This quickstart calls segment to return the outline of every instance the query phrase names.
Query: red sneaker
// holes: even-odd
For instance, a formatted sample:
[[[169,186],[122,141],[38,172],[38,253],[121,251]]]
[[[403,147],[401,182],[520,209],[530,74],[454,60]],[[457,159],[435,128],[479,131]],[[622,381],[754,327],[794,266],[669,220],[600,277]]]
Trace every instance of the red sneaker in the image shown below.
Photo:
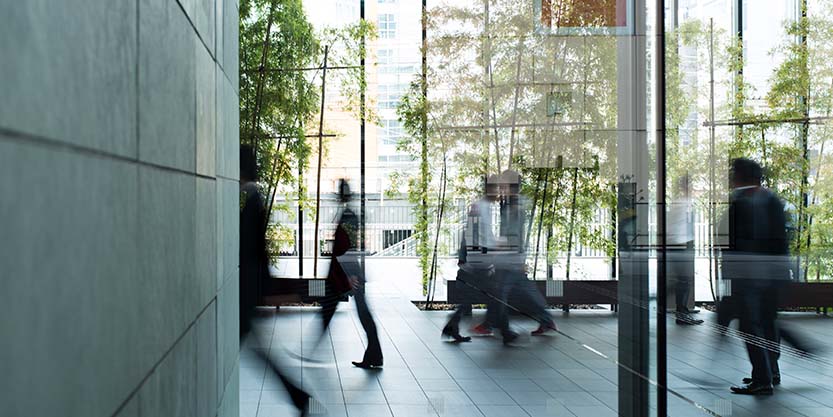
[[[531,335],[536,336],[544,335],[545,334],[550,331],[557,331],[557,327],[554,322],[546,325],[542,324],[535,330],[531,332]]]
[[[493,332],[491,328],[483,324],[479,324],[471,328],[472,337],[473,336],[492,336]]]

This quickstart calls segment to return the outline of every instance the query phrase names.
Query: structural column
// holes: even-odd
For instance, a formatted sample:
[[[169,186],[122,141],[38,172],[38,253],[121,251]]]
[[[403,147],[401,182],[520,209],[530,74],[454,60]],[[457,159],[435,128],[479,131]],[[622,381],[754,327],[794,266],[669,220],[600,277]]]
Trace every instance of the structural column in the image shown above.
[[[649,415],[650,344],[649,329],[649,271],[648,264],[649,222],[649,171],[653,166],[650,161],[647,142],[647,75],[646,0],[636,0],[628,18],[632,24],[630,33],[617,37],[617,142],[618,222],[617,235],[619,266],[618,300],[619,304],[618,324],[619,398],[619,415],[626,417],[644,417]]]

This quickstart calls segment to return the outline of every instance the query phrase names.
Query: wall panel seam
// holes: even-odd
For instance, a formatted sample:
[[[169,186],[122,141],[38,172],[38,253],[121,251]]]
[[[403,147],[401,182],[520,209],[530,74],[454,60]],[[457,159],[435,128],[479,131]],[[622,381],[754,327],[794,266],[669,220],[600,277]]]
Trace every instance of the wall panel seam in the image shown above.
[[[215,176],[206,175],[187,170],[141,160],[137,158],[116,154],[109,152],[76,144],[65,142],[59,140],[10,129],[4,127],[0,127],[0,139],[11,142],[26,143],[45,147],[49,147],[88,156],[92,156],[134,164],[140,166],[155,168],[164,171],[183,174],[210,180],[216,180]]]
[[[216,61],[216,57],[212,54],[210,49],[205,42],[202,36],[196,26],[195,22],[193,22],[182,4],[179,0],[171,0],[176,2],[180,10],[184,15],[186,19],[203,46],[207,49],[212,58]],[[215,26],[215,37],[216,35],[216,24]]]
[[[189,324],[187,328],[181,333],[173,343],[154,364],[146,374],[140,381],[138,385],[129,393],[127,397],[116,409],[111,415],[111,417],[117,417],[119,413],[123,410],[138,393],[144,385],[150,378],[162,363],[173,351],[177,346],[196,325],[200,318],[206,311],[213,301],[217,298],[216,293],[211,300],[196,316]]]

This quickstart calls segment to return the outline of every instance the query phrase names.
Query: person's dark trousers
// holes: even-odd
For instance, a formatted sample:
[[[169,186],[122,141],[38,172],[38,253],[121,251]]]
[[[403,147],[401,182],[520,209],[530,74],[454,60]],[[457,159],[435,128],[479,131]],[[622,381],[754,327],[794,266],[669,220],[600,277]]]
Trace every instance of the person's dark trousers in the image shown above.
[[[756,283],[741,283],[736,279],[733,284],[740,294],[738,296],[741,304],[740,329],[749,340],[746,341],[747,352],[752,366],[752,383],[771,384],[773,375],[773,367],[771,359],[777,356],[776,349],[771,348],[777,344],[775,323],[773,317],[772,310],[777,309],[777,305],[771,305],[768,298],[767,289]],[[743,285],[742,289],[737,288],[739,284]]]
[[[515,294],[509,294],[510,299],[514,299],[518,300],[517,308],[521,312],[537,321],[541,325],[547,327],[554,327],[554,321],[549,313],[546,309],[546,300],[536,285],[534,281],[529,280],[523,273],[519,278],[518,282],[514,287]]]
[[[322,334],[326,333],[327,330],[337,309],[338,301],[338,296],[329,296],[320,302],[321,308],[320,314],[322,322]]]
[[[512,334],[509,324],[508,315],[510,306],[538,322],[543,326],[554,326],[554,321],[546,309],[546,300],[533,282],[529,280],[522,271],[514,270],[501,270],[498,275],[499,279],[498,290],[498,301],[494,303],[494,314],[491,319],[493,324],[504,334]],[[517,301],[514,305],[510,303]]]
[[[356,304],[357,312],[362,326],[367,336],[367,347],[362,362],[374,365],[381,365],[383,361],[383,356],[377,331],[377,327],[369,309],[366,298],[365,283],[362,283],[358,289],[354,290],[354,297]]]
[[[322,299],[319,303],[321,307],[320,311],[321,323],[321,328],[319,336],[315,343],[313,350],[316,350],[327,333],[329,326],[336,311],[339,302],[340,296],[328,292],[325,298]]]
[[[782,341],[803,352],[810,352],[812,349],[802,337],[794,331],[780,326],[777,321],[777,307],[779,304],[779,296],[785,287],[788,285],[789,281],[774,281],[769,287],[764,290],[764,302],[767,326],[766,331],[766,339],[774,342],[769,352],[770,361],[773,377],[780,377],[780,369],[778,363],[780,356],[780,345]]]
[[[464,315],[471,314],[472,304],[468,303],[469,304],[463,303],[465,304],[458,304],[455,310],[450,317],[445,327],[449,329],[453,334],[459,334],[460,323]]]
[[[740,304],[738,300],[739,297],[733,296],[725,296],[719,300],[717,304],[717,324],[726,328],[730,325],[732,320],[739,318],[740,314]]]
[[[275,360],[271,358],[265,349],[261,348],[260,338],[256,331],[252,318],[253,314],[249,312],[244,319],[246,324],[240,328],[245,330],[241,332],[240,341],[241,347],[244,343],[244,339],[253,338],[258,342],[254,344],[258,347],[252,349],[257,355],[279,379],[286,389],[294,406],[299,410],[307,410],[311,396],[301,388],[291,381],[287,375],[283,372]]]
[[[494,312],[491,317],[487,311],[487,319],[493,325],[500,330],[503,337],[515,335],[510,328],[508,315],[509,295],[518,285],[522,283],[521,279],[526,280],[522,272],[508,269],[498,269],[495,273],[497,280],[496,292],[497,298],[489,307]]]
[[[769,360],[772,377],[780,377],[780,368],[778,362],[780,358],[780,343],[782,336],[781,332],[777,324],[777,313],[779,294],[781,286],[774,283],[764,290],[763,299],[763,309],[765,328],[764,328],[766,340],[771,342],[768,351]],[[791,335],[787,334],[787,338],[791,338]]]
[[[675,290],[676,311],[680,313],[687,313],[691,284],[694,279],[695,269],[695,261],[694,242],[689,241],[684,248],[669,250],[670,270],[670,275],[676,279]]]
[[[495,301],[499,296],[496,292],[499,283],[495,282],[497,279],[495,273],[486,271],[479,271],[475,273],[465,272],[461,269],[457,274],[458,286],[460,281],[465,289],[465,293],[471,294],[475,297],[485,295],[487,310],[485,318],[479,325],[490,329],[496,323],[497,305]],[[448,323],[454,322],[459,328],[459,324],[463,316],[472,314],[472,303],[459,304]]]

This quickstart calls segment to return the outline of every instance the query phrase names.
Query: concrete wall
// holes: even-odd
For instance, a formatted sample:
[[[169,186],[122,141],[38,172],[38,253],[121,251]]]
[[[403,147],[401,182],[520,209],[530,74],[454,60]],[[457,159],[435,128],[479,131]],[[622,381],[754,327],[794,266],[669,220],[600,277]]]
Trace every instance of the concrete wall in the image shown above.
[[[238,195],[238,6],[236,0],[30,0],[0,2],[0,417],[74,416],[85,417],[237,416],[238,412],[238,321],[237,314]]]

